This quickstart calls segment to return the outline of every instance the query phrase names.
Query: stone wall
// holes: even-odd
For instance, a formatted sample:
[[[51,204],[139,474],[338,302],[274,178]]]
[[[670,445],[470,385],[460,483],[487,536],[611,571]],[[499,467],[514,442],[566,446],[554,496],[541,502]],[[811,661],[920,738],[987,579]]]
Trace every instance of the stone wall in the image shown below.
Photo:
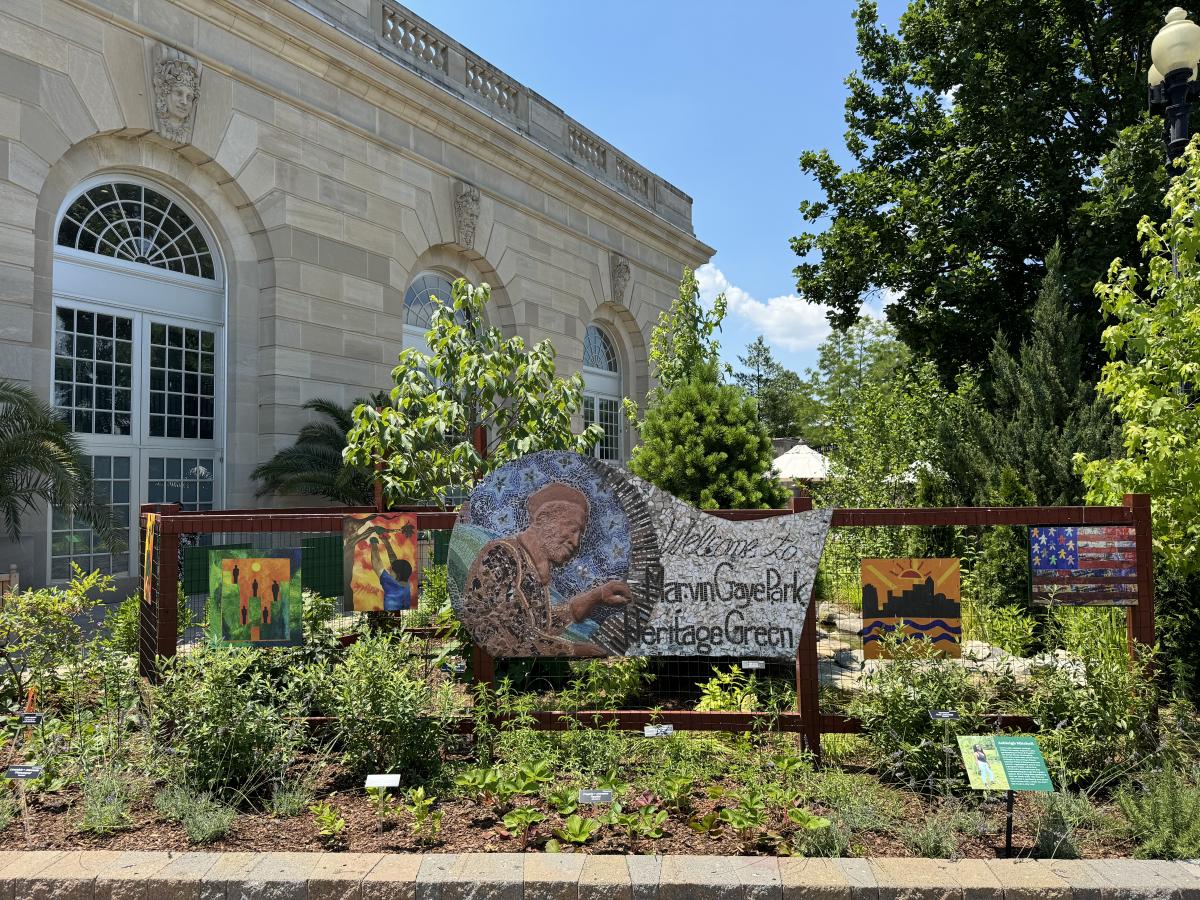
[[[625,393],[639,399],[648,388],[647,345],[652,324],[674,295],[681,267],[701,265],[713,252],[691,234],[690,199],[603,142],[604,167],[590,169],[568,151],[572,122],[523,86],[512,114],[488,111],[494,78],[471,92],[425,73],[370,25],[383,19],[382,0],[308,5],[281,0],[10,0],[0,6],[0,377],[31,384],[44,398],[50,394],[54,229],[59,210],[81,181],[101,173],[130,173],[164,185],[193,206],[216,236],[227,281],[226,505],[252,504],[251,468],[292,439],[307,416],[300,405],[316,396],[346,401],[387,385],[402,334],[404,290],[415,273],[432,267],[494,285],[491,319],[511,334],[554,342],[564,373],[579,370],[586,324],[602,321],[619,348]],[[168,62],[199,74],[195,106],[182,118],[164,107],[162,68]],[[31,519],[17,562],[38,581],[46,555],[44,525]],[[456,48],[465,75],[468,61],[480,72],[483,61]],[[561,122],[559,144],[537,130],[551,131]]]
[[[0,895],[9,900],[61,897],[73,900],[235,900],[241,898],[284,900],[618,900],[945,900],[1191,900],[1200,895],[1199,864],[1129,860],[1036,861],[1032,860],[822,859],[752,857],[587,855],[582,853],[538,854],[440,854],[192,852],[179,853],[127,851],[22,852],[0,851]]]

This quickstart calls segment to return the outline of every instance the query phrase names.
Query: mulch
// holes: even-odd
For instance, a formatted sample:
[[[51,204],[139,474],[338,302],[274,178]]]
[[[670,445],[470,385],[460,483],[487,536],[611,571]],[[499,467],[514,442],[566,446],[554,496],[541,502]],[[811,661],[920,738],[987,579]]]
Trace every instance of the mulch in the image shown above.
[[[130,827],[105,837],[79,831],[81,795],[76,786],[59,793],[31,792],[28,801],[28,841],[20,814],[0,834],[0,849],[67,850],[211,850],[276,852],[283,851],[420,852],[515,852],[540,850],[564,818],[538,803],[547,818],[529,833],[526,843],[508,832],[490,809],[465,799],[449,799],[436,804],[443,813],[441,832],[428,843],[417,840],[410,832],[411,816],[402,811],[381,826],[362,789],[336,788],[318,792],[318,799],[328,802],[347,823],[339,838],[327,840],[320,837],[313,816],[306,812],[288,819],[254,811],[241,811],[224,838],[202,847],[190,844],[181,826],[161,819],[147,796],[132,807]],[[776,852],[768,838],[746,845],[728,830],[701,835],[687,826],[685,817],[673,813],[666,823],[662,839],[629,839],[609,825],[582,848],[563,843],[563,851],[608,854],[640,853],[734,855],[771,855]],[[968,858],[994,858],[1003,854],[1005,814],[1002,794],[985,804],[985,834],[962,836],[958,854]],[[908,857],[914,855],[898,832],[856,833],[852,852],[858,856]],[[1131,856],[1132,846],[1108,832],[1082,831],[1079,840],[1084,858]],[[1031,856],[1037,839],[1029,825],[1036,820],[1029,795],[1018,795],[1014,820],[1014,846],[1019,856]],[[906,794],[900,822],[919,823],[930,817],[930,807],[917,795]],[[791,831],[793,827],[775,810],[764,833]],[[694,802],[692,816],[716,809],[718,801],[703,796]],[[578,813],[585,817],[603,815],[607,808],[582,806]]]

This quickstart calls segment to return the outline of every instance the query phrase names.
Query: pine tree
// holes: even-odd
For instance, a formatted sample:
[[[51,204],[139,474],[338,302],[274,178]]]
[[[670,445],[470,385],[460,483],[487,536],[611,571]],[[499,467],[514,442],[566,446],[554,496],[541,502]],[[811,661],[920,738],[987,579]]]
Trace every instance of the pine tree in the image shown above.
[[[650,407],[640,429],[641,443],[634,451],[629,469],[636,475],[682,499],[704,508],[770,508],[782,505],[788,494],[770,472],[773,456],[771,437],[758,419],[756,403],[738,386],[721,383],[719,364],[712,357],[689,376],[661,394]]]
[[[1094,386],[1082,377],[1083,352],[1079,323],[1070,311],[1068,290],[1062,271],[1062,253],[1056,245],[1046,257],[1046,273],[1032,312],[1031,334],[1015,357],[998,335],[989,358],[993,376],[989,434],[991,439],[990,466],[992,473],[1009,467],[1025,485],[1038,505],[1072,505],[1083,501],[1083,480],[1073,471],[1072,457],[1079,452],[1093,459],[1110,455],[1116,433],[1107,402],[1096,395]]]
[[[798,403],[804,398],[805,386],[797,374],[781,365],[774,357],[769,346],[760,334],[747,348],[745,356],[739,356],[738,360],[744,370],[733,374],[734,380],[747,394],[757,402],[759,417],[771,436],[796,437],[800,430],[797,418]]]

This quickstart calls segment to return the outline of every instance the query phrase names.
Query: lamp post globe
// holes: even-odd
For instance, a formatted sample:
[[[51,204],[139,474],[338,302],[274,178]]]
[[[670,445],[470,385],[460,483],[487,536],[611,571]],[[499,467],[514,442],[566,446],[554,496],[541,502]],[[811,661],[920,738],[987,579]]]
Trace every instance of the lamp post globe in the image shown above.
[[[1190,105],[1198,94],[1197,70],[1200,65],[1200,25],[1190,20],[1186,11],[1176,6],[1166,14],[1165,23],[1153,40],[1151,46],[1152,65],[1147,74],[1151,106],[1164,109],[1166,116],[1166,140],[1169,158],[1173,160],[1181,155],[1188,142]]]

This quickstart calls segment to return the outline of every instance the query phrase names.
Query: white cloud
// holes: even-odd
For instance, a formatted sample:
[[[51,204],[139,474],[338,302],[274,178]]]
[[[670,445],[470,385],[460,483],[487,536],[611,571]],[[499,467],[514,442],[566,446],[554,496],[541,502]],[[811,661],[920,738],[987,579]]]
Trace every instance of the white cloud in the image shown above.
[[[731,284],[722,271],[709,262],[695,270],[702,302],[710,308],[717,295],[724,293],[727,299],[729,315],[746,322],[772,345],[795,351],[814,349],[830,332],[825,308],[802,301],[796,294],[776,296],[760,302],[741,288]]]

